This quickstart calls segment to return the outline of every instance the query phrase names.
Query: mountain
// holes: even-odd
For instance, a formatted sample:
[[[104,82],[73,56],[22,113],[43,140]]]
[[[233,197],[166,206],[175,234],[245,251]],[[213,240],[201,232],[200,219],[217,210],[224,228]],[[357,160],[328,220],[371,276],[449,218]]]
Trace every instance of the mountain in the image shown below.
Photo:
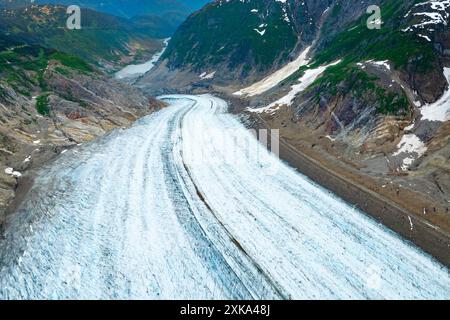
[[[253,83],[272,73],[293,60],[309,47],[307,54],[312,63],[298,71],[297,76],[306,70],[339,60],[339,64],[328,71],[322,81],[339,85],[344,79],[359,76],[364,77],[368,70],[360,70],[357,64],[367,61],[385,61],[412,90],[418,93],[421,102],[428,103],[436,101],[447,86],[447,80],[441,69],[448,56],[448,19],[450,8],[447,0],[418,3],[414,1],[377,0],[372,3],[381,7],[382,17],[382,28],[372,30],[367,27],[367,6],[364,2],[331,0],[313,1],[288,0],[284,1],[270,0],[217,0],[191,16],[182,24],[173,37],[163,57],[159,70],[148,76],[148,82],[154,85],[154,76],[159,78],[171,85],[171,78],[182,85],[189,83],[204,82],[200,74],[210,74],[208,81],[220,86]],[[369,78],[365,83],[374,87],[365,89],[377,91],[379,100],[385,100],[377,109],[385,114],[399,114],[408,110],[407,92],[381,88]],[[186,81],[180,81],[179,75],[189,74]]]
[[[188,82],[195,81],[201,73],[211,74],[218,70],[222,70],[214,74],[216,83],[223,85],[235,80],[250,83],[279,68],[296,57],[304,47],[315,39],[322,23],[322,14],[329,5],[330,1],[286,1],[265,0],[221,1],[217,0],[211,3],[189,17],[178,29],[174,35],[163,57],[164,62],[160,68],[154,72],[148,82],[157,87],[167,83],[172,87],[183,86]],[[192,79],[185,81],[176,74],[166,70],[174,70],[184,73],[189,74]]]
[[[197,72],[211,71],[215,68],[228,71],[216,75],[218,79],[236,79],[249,82],[281,66],[299,54],[300,50],[317,38],[320,29],[321,34],[315,47],[316,51],[324,51],[330,42],[334,42],[333,47],[328,47],[328,52],[321,52],[322,58],[318,61],[323,62],[327,53],[331,58],[342,57],[347,45],[356,54],[358,42],[363,42],[361,37],[356,37],[367,20],[365,13],[368,5],[355,1],[304,1],[292,0],[284,1],[266,0],[224,1],[218,0],[189,17],[176,32],[163,58],[167,59],[167,68],[172,69],[191,69]],[[370,33],[372,39],[364,41],[371,44],[385,42],[380,48],[385,49],[386,44],[392,48],[384,58],[393,59],[397,64],[405,65],[405,60],[409,58],[408,54],[434,53],[428,50],[432,45],[417,40],[413,35],[401,31],[402,26],[407,27],[406,19],[401,16],[406,14],[414,1],[390,1],[374,1],[374,4],[385,6],[383,10],[385,21],[383,31]],[[366,54],[367,58],[380,56],[373,46]],[[352,34],[344,33],[345,27],[356,27],[359,22],[359,27],[352,30]],[[338,44],[339,37],[354,37],[344,40],[349,43]],[[408,51],[417,42],[418,47],[412,51]],[[404,56],[402,50],[407,50],[408,55]],[[331,6],[332,10],[325,10]]]
[[[15,9],[27,6],[31,4],[31,1],[27,0],[0,0],[0,9]]]
[[[48,6],[31,5],[31,6],[14,9],[6,9],[0,10],[0,27],[5,33],[15,39],[56,49],[79,57],[91,63],[108,68],[115,68],[136,59],[140,59],[142,55],[148,56],[161,48],[161,41],[155,40],[151,27],[141,25],[137,26],[130,24],[128,20],[82,8],[82,23],[81,30],[70,30],[66,28],[66,22],[69,15],[66,12],[66,7],[60,6]]]
[[[279,128],[281,137],[297,149],[341,174],[420,214],[424,211],[448,212],[448,196],[450,192],[450,32],[449,27],[450,1],[374,0],[369,4],[363,1],[319,0],[217,0],[190,16],[177,30],[158,66],[139,82],[151,93],[178,92],[216,92],[234,101],[234,111],[240,111],[255,122],[263,121],[264,126]],[[371,5],[380,7],[381,21],[372,17]],[[401,197],[403,191],[415,195]]]
[[[250,77],[254,74],[260,74],[275,69],[286,62],[298,53],[298,49],[313,39],[320,23],[321,13],[328,7],[328,2],[320,2],[310,1],[311,5],[307,6],[299,2],[285,3],[278,1],[265,1],[249,0],[247,1],[217,1],[205,7],[188,18],[186,22],[182,24],[173,37],[164,57],[168,59],[168,68],[181,68],[188,66],[200,71],[216,68],[227,71],[225,77],[230,79]]]
[[[152,31],[154,35],[164,38],[171,36],[178,26],[193,12],[199,9],[204,5],[210,1],[208,0],[115,0],[107,0],[103,1],[91,0],[37,0],[36,3],[43,4],[59,4],[67,6],[72,5],[77,5],[83,8],[88,8],[100,12],[106,13],[127,19],[134,23],[137,19],[141,22],[146,21],[146,25],[152,24],[153,28]]]
[[[114,17],[89,11],[83,11],[93,29],[68,31],[59,27],[64,17],[63,8],[56,6],[34,6],[26,8],[0,10],[0,142],[0,221],[5,209],[9,205],[17,192],[18,177],[27,171],[38,168],[69,148],[103,135],[113,129],[129,126],[136,120],[162,106],[159,102],[143,95],[141,91],[113,80],[105,71],[105,64],[115,68],[128,61],[135,61],[139,52],[130,45],[136,43],[141,51],[156,45],[160,46],[159,41],[136,34]],[[101,27],[97,35],[94,26]]]
[[[106,0],[102,1],[92,0],[37,0],[36,3],[43,4],[54,4],[73,5],[77,5],[83,8],[89,8],[99,12],[105,12],[114,15],[126,18],[131,18],[135,16],[149,14],[160,16],[175,12],[182,13],[185,17],[190,13],[200,8],[208,2],[208,0]]]

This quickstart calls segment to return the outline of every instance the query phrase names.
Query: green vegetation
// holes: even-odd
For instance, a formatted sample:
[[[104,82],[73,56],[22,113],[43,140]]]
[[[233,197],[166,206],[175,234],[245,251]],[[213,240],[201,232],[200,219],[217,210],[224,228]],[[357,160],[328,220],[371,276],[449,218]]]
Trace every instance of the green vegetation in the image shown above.
[[[135,45],[147,51],[158,50],[161,43],[154,39],[149,31],[153,28],[149,25],[134,25],[133,20],[128,20],[89,10],[82,9],[83,28],[79,30],[69,30],[65,28],[67,16],[65,7],[59,6],[51,7],[48,12],[41,11],[39,5],[25,9],[21,8],[6,12],[0,10],[0,31],[11,34],[14,39],[20,39],[27,43],[39,44],[43,47],[52,48],[60,52],[66,53],[70,56],[79,58],[96,66],[102,59],[114,63],[118,62],[120,58],[131,53],[130,46]],[[0,38],[0,50],[2,50],[2,42]]]
[[[49,59],[57,60],[58,61],[63,65],[69,68],[76,70],[78,70],[84,73],[88,73],[93,72],[93,68],[88,64],[84,61],[77,57],[73,56],[60,52],[55,52],[49,56]]]
[[[403,113],[408,110],[409,104],[407,99],[404,94],[398,94],[391,92],[387,93],[381,88],[378,90],[383,90],[381,93],[377,92],[380,100],[380,104],[378,108],[378,112],[385,114],[398,115]]]
[[[377,109],[379,113],[386,114],[399,115],[403,114],[408,110],[409,104],[407,99],[404,93],[390,92],[378,85],[378,78],[370,75],[356,66],[351,60],[345,60],[334,66],[330,66],[321,77],[316,80],[310,87],[309,90],[317,88],[319,93],[316,99],[319,100],[319,94],[327,93],[333,96],[340,94],[344,95],[351,94],[354,98],[361,99],[371,98],[378,104]]]
[[[220,5],[214,4],[190,17],[180,28],[173,37],[163,58],[167,56],[173,66],[192,65],[200,67],[206,64],[214,65],[225,61],[229,62],[229,67],[233,68],[243,65],[249,65],[253,67],[258,67],[264,70],[270,68],[277,59],[285,62],[296,43],[297,37],[292,27],[283,20],[284,15],[279,4],[275,2],[268,4],[262,1],[251,1],[249,2],[231,2]],[[256,14],[250,11],[254,9],[264,12],[269,11],[268,16],[263,20]],[[266,30],[262,36],[254,29],[261,31]]]
[[[21,87],[29,88],[34,84],[25,73],[25,71],[32,71],[36,73],[36,77],[37,83],[43,92],[47,91],[48,87],[44,77],[45,71],[50,61],[55,60],[66,68],[58,67],[55,68],[56,71],[66,75],[70,74],[70,70],[85,73],[91,73],[95,70],[88,64],[79,58],[68,54],[36,46],[28,45],[22,45],[10,50],[0,51],[0,74],[7,83],[17,90]]]
[[[345,57],[356,62],[370,59],[379,60],[388,60],[392,62],[395,68],[402,68],[412,61],[416,63],[419,71],[426,72],[437,58],[437,56],[431,43],[418,40],[416,36],[410,33],[402,32],[400,23],[407,10],[402,4],[395,1],[389,1],[381,7],[383,22],[383,27],[380,29],[368,30],[366,24],[367,16],[363,15],[358,21],[346,27],[346,31],[340,33],[330,40],[328,45],[318,53],[316,62],[319,64],[334,61],[341,57]]]
[[[58,73],[66,77],[69,77],[71,73],[70,72],[67,68],[61,67],[57,67],[56,66],[55,71]]]
[[[409,109],[409,102],[404,92],[395,92],[382,87],[377,78],[369,75],[355,64],[355,63],[371,60],[381,61],[389,60],[395,69],[404,69],[412,67],[415,72],[422,73],[429,72],[439,56],[430,42],[420,40],[412,33],[402,32],[404,17],[409,8],[408,3],[396,1],[385,1],[381,6],[383,25],[381,29],[368,30],[366,23],[368,17],[364,15],[357,21],[345,26],[344,31],[330,37],[318,52],[314,61],[308,68],[313,68],[342,59],[341,63],[328,68],[321,77],[314,82],[310,90],[316,89],[322,94],[329,94],[333,96],[350,94],[357,99],[371,100],[378,104],[377,109],[381,114],[402,115]],[[331,16],[337,19],[342,8],[341,4],[337,4],[333,10]],[[301,75],[305,70],[300,68],[294,76]]]
[[[69,77],[73,72],[90,73],[95,71],[91,66],[79,58],[64,53],[34,45],[18,45],[5,50],[0,51],[0,81],[5,83],[12,88],[19,94],[30,97],[32,92],[38,90],[40,94],[36,101],[36,109],[40,115],[47,116],[50,114],[49,100],[49,88],[45,78],[45,73],[51,61],[56,61],[59,65],[54,66],[54,70]],[[6,92],[0,86],[0,98],[7,99]],[[83,101],[79,105],[86,105]]]
[[[49,96],[44,94],[44,95],[39,96],[36,100],[36,108],[39,114],[43,115],[44,116],[48,116],[50,113],[49,102],[48,97]]]

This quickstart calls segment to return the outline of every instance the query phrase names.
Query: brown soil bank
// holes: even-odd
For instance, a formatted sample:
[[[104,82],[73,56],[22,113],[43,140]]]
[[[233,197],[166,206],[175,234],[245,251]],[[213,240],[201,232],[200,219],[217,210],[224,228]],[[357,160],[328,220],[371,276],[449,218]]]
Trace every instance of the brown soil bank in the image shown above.
[[[415,244],[434,257],[450,269],[450,234],[448,226],[448,220],[438,216],[420,215],[386,196],[389,189],[380,189],[375,182],[368,178],[362,182],[360,177],[355,177],[350,171],[346,171],[342,165],[325,158],[307,148],[301,150],[294,147],[284,139],[282,130],[281,132],[280,151],[280,157],[302,173],[348,202],[355,205],[366,213],[405,238]],[[409,202],[417,201],[421,207],[424,203],[413,194],[408,194],[406,190],[400,190],[400,197],[408,197]],[[254,115],[255,127],[264,128],[268,127],[262,119]],[[378,193],[372,190],[381,190]]]

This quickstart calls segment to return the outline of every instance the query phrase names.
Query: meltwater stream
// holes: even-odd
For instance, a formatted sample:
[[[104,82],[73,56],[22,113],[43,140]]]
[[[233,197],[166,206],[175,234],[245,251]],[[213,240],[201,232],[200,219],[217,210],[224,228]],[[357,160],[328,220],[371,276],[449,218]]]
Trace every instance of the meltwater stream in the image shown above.
[[[171,106],[140,120],[130,129],[117,131],[99,140],[68,152],[41,173],[17,214],[11,216],[0,244],[0,299],[29,298],[122,299],[129,298],[184,299],[361,298],[365,299],[450,298],[450,279],[449,270],[415,247],[281,162],[264,150],[233,116],[226,114],[226,102],[211,96],[165,96]],[[258,159],[251,156],[258,149]]]

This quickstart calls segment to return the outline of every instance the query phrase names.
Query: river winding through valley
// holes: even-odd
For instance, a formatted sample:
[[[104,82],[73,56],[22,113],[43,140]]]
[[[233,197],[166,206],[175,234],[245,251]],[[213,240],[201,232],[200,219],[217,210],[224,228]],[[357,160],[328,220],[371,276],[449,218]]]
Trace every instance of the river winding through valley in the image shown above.
[[[105,299],[143,298],[148,299],[307,299],[317,298],[364,299],[450,298],[450,279],[449,270],[406,241],[297,172],[266,151],[235,117],[227,113],[227,103],[212,96],[178,96],[162,97],[170,106],[140,120],[130,129],[116,131],[99,140],[67,152],[40,173],[18,212],[9,218],[4,237],[0,242],[0,298]]]

